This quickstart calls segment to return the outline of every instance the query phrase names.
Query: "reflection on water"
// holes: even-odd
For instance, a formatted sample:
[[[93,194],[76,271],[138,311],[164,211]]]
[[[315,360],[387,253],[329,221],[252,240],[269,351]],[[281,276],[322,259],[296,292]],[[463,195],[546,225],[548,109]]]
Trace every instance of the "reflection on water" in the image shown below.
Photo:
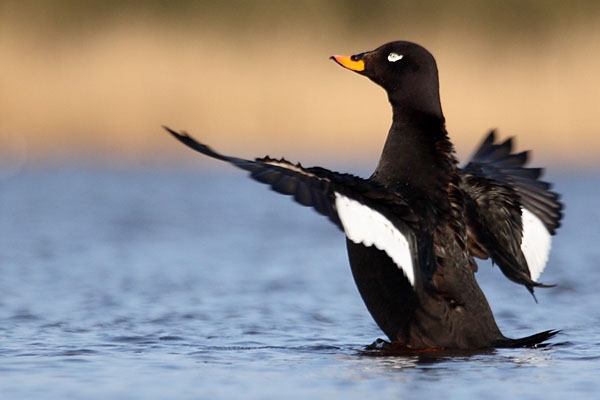
[[[503,397],[538,398],[542,387],[546,398],[594,394],[600,389],[596,377],[600,362],[599,309],[595,277],[599,250],[593,245],[600,237],[600,214],[598,208],[599,177],[572,175],[554,178],[567,206],[565,224],[559,233],[544,281],[560,285],[555,289],[537,290],[539,304],[535,304],[525,290],[507,281],[497,269],[483,263],[478,276],[505,334],[517,337],[548,329],[564,330],[544,349],[506,349],[474,354],[373,357],[362,349],[381,334],[366,311],[351,280],[342,235],[324,219],[244,178],[241,174],[202,174],[187,170],[126,170],[65,167],[26,170],[0,181],[0,386],[5,398],[174,398],[276,398],[370,398],[375,392],[382,397],[434,397],[442,389],[448,398]]]

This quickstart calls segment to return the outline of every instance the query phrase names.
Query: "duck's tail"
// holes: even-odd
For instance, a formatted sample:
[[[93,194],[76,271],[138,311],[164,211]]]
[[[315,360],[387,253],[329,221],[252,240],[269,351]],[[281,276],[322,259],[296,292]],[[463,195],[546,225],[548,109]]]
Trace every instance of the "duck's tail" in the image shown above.
[[[511,348],[530,347],[534,347],[538,348],[547,346],[549,344],[544,342],[561,332],[558,330],[548,330],[533,335],[521,338],[516,339],[512,339],[506,338],[498,341],[492,346],[498,348]]]

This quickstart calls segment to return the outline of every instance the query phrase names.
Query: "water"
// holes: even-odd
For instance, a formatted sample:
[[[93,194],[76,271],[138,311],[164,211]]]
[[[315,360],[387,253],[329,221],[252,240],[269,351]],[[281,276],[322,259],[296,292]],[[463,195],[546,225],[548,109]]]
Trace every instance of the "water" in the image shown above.
[[[478,276],[504,334],[516,337],[547,329],[563,329],[546,349],[503,349],[480,354],[433,357],[372,357],[361,352],[365,345],[383,335],[373,323],[352,283],[342,236],[328,221],[251,181],[237,171],[202,173],[197,170],[157,168],[135,169],[67,167],[25,170],[0,179],[0,391],[3,399],[208,398],[212,399],[399,398],[560,398],[591,397],[599,392],[600,354],[600,301],[597,284],[600,267],[600,177],[568,174],[553,177],[567,204],[567,217],[557,238],[543,282],[559,284],[557,288],[537,291],[539,305],[523,289],[507,281],[496,268],[482,262]]]

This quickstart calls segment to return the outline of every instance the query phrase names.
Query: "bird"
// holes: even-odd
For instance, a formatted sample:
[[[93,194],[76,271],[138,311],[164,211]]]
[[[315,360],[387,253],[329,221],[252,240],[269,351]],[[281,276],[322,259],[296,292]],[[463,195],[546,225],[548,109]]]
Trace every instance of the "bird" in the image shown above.
[[[543,346],[560,331],[550,330],[515,339],[504,336],[499,329],[487,300],[476,280],[477,265],[474,259],[491,259],[508,279],[523,286],[533,295],[535,287],[552,287],[537,281],[547,263],[552,237],[561,224],[563,205],[550,183],[540,180],[543,169],[527,167],[529,152],[513,152],[513,138],[498,142],[495,130],[489,132],[468,163],[460,168],[446,128],[440,100],[437,64],[432,54],[422,46],[408,41],[393,41],[372,50],[349,56],[334,55],[329,58],[346,69],[366,77],[385,90],[392,109],[392,121],[378,164],[370,177],[364,178],[319,167],[307,167],[268,156],[251,160],[224,155],[197,141],[185,131],[178,132],[164,126],[169,133],[188,147],[209,157],[229,163],[250,173],[250,177],[326,217],[345,234],[348,259],[355,283],[368,311],[389,341],[378,339],[368,348],[396,353],[453,350],[469,350]]]

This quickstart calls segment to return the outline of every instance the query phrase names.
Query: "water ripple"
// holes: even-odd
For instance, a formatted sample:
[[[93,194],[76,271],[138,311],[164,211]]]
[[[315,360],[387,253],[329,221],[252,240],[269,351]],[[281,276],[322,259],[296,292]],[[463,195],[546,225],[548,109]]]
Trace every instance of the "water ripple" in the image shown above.
[[[539,398],[541,386],[546,400],[594,396],[600,389],[596,374],[600,366],[600,310],[597,306],[597,250],[580,238],[600,239],[594,225],[574,222],[600,220],[599,209],[587,206],[593,185],[578,183],[574,176],[560,183],[570,195],[570,218],[561,229],[548,270],[548,282],[560,284],[556,289],[538,290],[538,303],[491,268],[480,268],[478,276],[503,331],[511,338],[554,327],[563,331],[544,349],[502,349],[486,352],[383,356],[364,348],[381,334],[362,304],[349,272],[342,236],[325,221],[239,177],[203,175],[184,171],[125,171],[68,169],[22,170],[18,179],[3,180],[0,226],[0,294],[0,390],[6,398],[286,398],[435,398],[442,387],[447,398]]]

